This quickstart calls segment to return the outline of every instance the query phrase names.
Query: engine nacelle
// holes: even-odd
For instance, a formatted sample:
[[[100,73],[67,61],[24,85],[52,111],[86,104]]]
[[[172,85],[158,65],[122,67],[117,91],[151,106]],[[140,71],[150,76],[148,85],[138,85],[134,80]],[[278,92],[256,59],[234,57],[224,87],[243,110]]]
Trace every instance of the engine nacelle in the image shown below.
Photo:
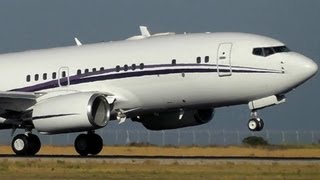
[[[173,129],[191,126],[194,126],[203,124],[207,123],[212,120],[212,119],[214,115],[214,109],[201,109],[199,110],[193,110],[185,111],[183,116],[180,120],[179,117],[180,115],[179,111],[175,111],[165,112],[150,114],[143,115],[138,118],[132,118],[133,121],[137,121],[142,123],[147,129],[152,130],[158,130]]]
[[[63,95],[43,100],[35,105],[33,111],[32,115],[32,119],[35,129],[42,133],[48,134],[52,134],[72,132],[76,132],[87,131],[97,129],[106,126],[110,118],[111,109],[106,99],[103,95],[94,93],[75,93],[73,94]]]

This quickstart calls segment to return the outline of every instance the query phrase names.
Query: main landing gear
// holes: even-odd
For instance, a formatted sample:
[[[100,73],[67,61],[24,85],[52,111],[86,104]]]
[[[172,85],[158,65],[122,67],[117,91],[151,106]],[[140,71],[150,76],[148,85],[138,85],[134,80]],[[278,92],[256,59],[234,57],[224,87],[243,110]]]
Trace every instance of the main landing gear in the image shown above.
[[[264,123],[262,119],[260,118],[258,118],[257,113],[256,111],[252,111],[251,114],[251,118],[248,122],[248,127],[250,131],[261,131],[263,129],[264,125]]]
[[[41,147],[41,143],[39,138],[35,135],[30,133],[25,133],[27,134],[20,134],[16,136],[13,138],[11,146],[12,146],[12,150],[18,155],[23,156],[32,156],[36,154],[40,149]]]
[[[24,134],[19,134],[14,137],[11,144],[12,148],[12,149],[17,155],[22,156],[32,156],[39,152],[41,145],[40,139],[35,135],[30,132],[28,132]],[[89,131],[88,134],[82,134],[78,135],[75,141],[74,145],[77,152],[82,156],[92,155],[96,155],[100,153],[103,147],[103,141],[101,137],[93,132]]]
[[[80,155],[81,156],[87,156],[88,154],[92,155],[96,155],[101,152],[101,151],[103,147],[103,142],[102,138],[98,135],[92,132],[88,132],[88,134],[82,134],[78,135],[75,141],[74,145],[76,150]]]

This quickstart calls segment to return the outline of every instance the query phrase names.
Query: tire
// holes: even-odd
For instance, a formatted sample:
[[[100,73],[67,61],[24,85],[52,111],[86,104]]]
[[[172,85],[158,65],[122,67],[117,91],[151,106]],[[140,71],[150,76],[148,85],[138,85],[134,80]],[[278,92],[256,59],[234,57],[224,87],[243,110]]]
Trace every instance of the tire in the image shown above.
[[[264,127],[264,123],[262,119],[261,118],[257,118],[258,124],[258,129],[255,131],[261,131]]]
[[[257,131],[258,128],[259,130],[259,123],[257,119],[255,118],[253,118],[249,120],[248,123],[248,127],[250,131]]]
[[[89,144],[89,154],[94,155],[96,155],[100,153],[103,147],[103,141],[101,137],[99,135],[95,134],[90,134],[89,136],[88,134]]]
[[[32,156],[39,152],[39,151],[41,147],[41,143],[39,138],[37,138],[39,137],[33,134],[28,134],[28,138],[27,138],[29,142],[28,155],[32,155]]]
[[[80,134],[75,140],[74,146],[77,152],[80,156],[87,156],[89,153],[89,140],[88,135],[84,134]]]
[[[15,136],[12,141],[11,146],[12,146],[12,150],[14,151],[16,155],[23,156],[24,156],[28,155],[29,143],[28,138],[27,136],[23,134],[18,134],[20,135]]]

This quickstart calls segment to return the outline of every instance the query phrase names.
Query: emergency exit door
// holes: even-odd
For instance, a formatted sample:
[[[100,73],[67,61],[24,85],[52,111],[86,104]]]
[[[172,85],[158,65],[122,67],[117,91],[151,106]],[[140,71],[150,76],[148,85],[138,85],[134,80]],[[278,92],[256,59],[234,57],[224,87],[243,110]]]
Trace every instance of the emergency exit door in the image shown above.
[[[69,72],[69,68],[67,67],[61,67],[58,72],[58,83],[60,87],[66,87],[70,85]]]

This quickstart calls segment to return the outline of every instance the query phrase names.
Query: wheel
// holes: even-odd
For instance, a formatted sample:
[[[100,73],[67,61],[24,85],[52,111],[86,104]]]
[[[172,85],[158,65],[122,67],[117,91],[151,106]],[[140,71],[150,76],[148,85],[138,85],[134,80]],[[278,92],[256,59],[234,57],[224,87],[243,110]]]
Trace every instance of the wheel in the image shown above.
[[[101,137],[99,135],[95,134],[90,134],[88,135],[89,143],[89,154],[94,155],[96,155],[100,153],[103,147],[103,141]]]
[[[248,127],[250,131],[257,131],[257,130],[259,127],[259,123],[257,119],[255,118],[253,118],[249,120],[248,123]]]
[[[81,135],[78,135],[76,139],[75,138],[75,142],[74,145],[76,150],[80,156],[87,156],[89,153],[89,140],[88,135],[84,134],[79,134]]]
[[[18,135],[13,138],[11,146],[12,146],[12,150],[16,153],[14,154],[22,156],[28,155],[29,145],[28,137],[27,136],[23,134],[20,134]]]
[[[27,138],[29,142],[28,153],[28,155],[34,155],[39,152],[39,151],[41,147],[41,143],[39,138],[37,138],[39,137],[33,134],[28,134]]]
[[[262,119],[260,118],[253,118],[251,119],[250,119],[248,123],[248,127],[250,131],[261,131],[263,129],[264,125],[264,123]]]

